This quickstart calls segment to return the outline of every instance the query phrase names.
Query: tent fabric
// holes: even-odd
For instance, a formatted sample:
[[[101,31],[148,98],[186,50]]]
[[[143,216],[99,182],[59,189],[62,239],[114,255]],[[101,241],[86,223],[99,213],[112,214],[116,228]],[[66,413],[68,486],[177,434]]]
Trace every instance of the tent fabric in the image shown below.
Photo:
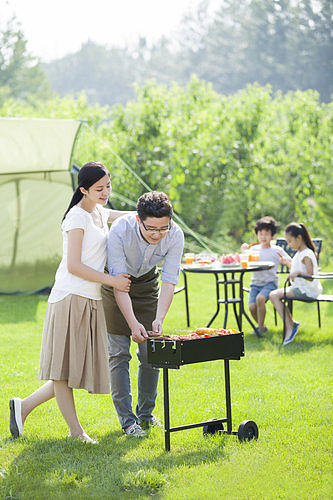
[[[0,226],[2,230],[2,243],[0,247],[0,293],[32,293],[52,286],[56,269],[60,261],[62,253],[61,220],[73,193],[73,184],[70,169],[72,162],[72,152],[81,122],[73,120],[49,120],[0,118],[0,195],[2,202],[2,208],[0,212]]]
[[[70,167],[71,156],[74,142],[80,126],[80,122],[76,120],[62,120],[14,118],[0,118],[0,174],[8,174],[34,172],[68,171]]]

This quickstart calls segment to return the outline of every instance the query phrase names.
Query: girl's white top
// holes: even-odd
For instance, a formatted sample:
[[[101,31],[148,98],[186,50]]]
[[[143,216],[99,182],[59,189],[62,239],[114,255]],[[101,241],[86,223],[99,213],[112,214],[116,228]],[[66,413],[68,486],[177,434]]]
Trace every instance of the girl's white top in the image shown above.
[[[318,266],[316,257],[313,251],[307,247],[303,250],[295,254],[292,260],[291,269],[291,273],[297,271],[301,272],[303,274],[308,275],[305,265],[302,261],[304,257],[308,257],[311,259],[313,266],[313,273],[311,274],[318,275]],[[322,291],[322,287],[319,279],[315,279],[311,281],[301,278],[296,277],[292,284],[291,288],[296,288],[298,289],[309,297],[315,299]]]
[[[101,215],[102,224],[103,228],[95,225],[91,214],[83,209],[75,205],[67,214],[62,224],[63,242],[63,256],[55,277],[55,283],[51,291],[48,301],[52,303],[60,301],[68,295],[73,294],[96,300],[101,300],[101,287],[100,283],[91,282],[74,275],[69,272],[67,266],[68,236],[68,231],[79,228],[84,230],[82,245],[81,262],[95,270],[103,273],[107,256],[107,238],[109,230],[107,223],[109,214],[108,210],[98,205],[95,207]]]

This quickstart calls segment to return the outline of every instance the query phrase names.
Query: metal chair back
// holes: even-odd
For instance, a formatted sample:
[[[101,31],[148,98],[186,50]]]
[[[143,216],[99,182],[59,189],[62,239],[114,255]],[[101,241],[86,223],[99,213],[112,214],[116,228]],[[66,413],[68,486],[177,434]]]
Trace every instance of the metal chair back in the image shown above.
[[[289,247],[285,238],[276,238],[276,245],[282,247],[285,251],[291,258],[295,255],[296,251],[293,250]],[[315,246],[315,252],[317,259],[318,265],[319,263],[319,259],[320,253],[322,246],[322,239],[320,238],[314,238],[312,240]],[[288,273],[289,271],[288,267],[284,265],[281,265],[278,271],[278,273]]]

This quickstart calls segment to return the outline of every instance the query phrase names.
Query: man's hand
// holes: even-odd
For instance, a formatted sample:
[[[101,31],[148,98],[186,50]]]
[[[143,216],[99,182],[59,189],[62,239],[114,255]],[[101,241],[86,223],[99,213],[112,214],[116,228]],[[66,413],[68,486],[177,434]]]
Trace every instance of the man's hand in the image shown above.
[[[134,341],[137,343],[141,343],[147,340],[148,336],[148,335],[143,325],[137,322],[131,329],[131,333],[133,341]]]
[[[162,321],[158,319],[155,319],[152,324],[152,330],[154,335],[161,335],[163,330],[162,323]]]

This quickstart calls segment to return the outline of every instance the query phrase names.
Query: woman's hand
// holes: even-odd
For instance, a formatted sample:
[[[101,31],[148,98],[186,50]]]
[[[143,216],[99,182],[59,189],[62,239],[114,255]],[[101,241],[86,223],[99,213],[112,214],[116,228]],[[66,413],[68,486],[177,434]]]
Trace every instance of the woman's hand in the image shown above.
[[[143,325],[138,322],[131,327],[131,333],[133,341],[135,341],[137,343],[141,343],[147,340],[148,336],[148,335]]]
[[[129,278],[131,276],[128,274],[123,273],[115,276],[109,276],[110,280],[110,286],[111,286],[123,292],[129,292],[130,290],[130,286],[131,282]]]
[[[300,273],[296,271],[291,273],[288,276],[289,281],[292,282],[293,282],[296,277],[299,276]]]

